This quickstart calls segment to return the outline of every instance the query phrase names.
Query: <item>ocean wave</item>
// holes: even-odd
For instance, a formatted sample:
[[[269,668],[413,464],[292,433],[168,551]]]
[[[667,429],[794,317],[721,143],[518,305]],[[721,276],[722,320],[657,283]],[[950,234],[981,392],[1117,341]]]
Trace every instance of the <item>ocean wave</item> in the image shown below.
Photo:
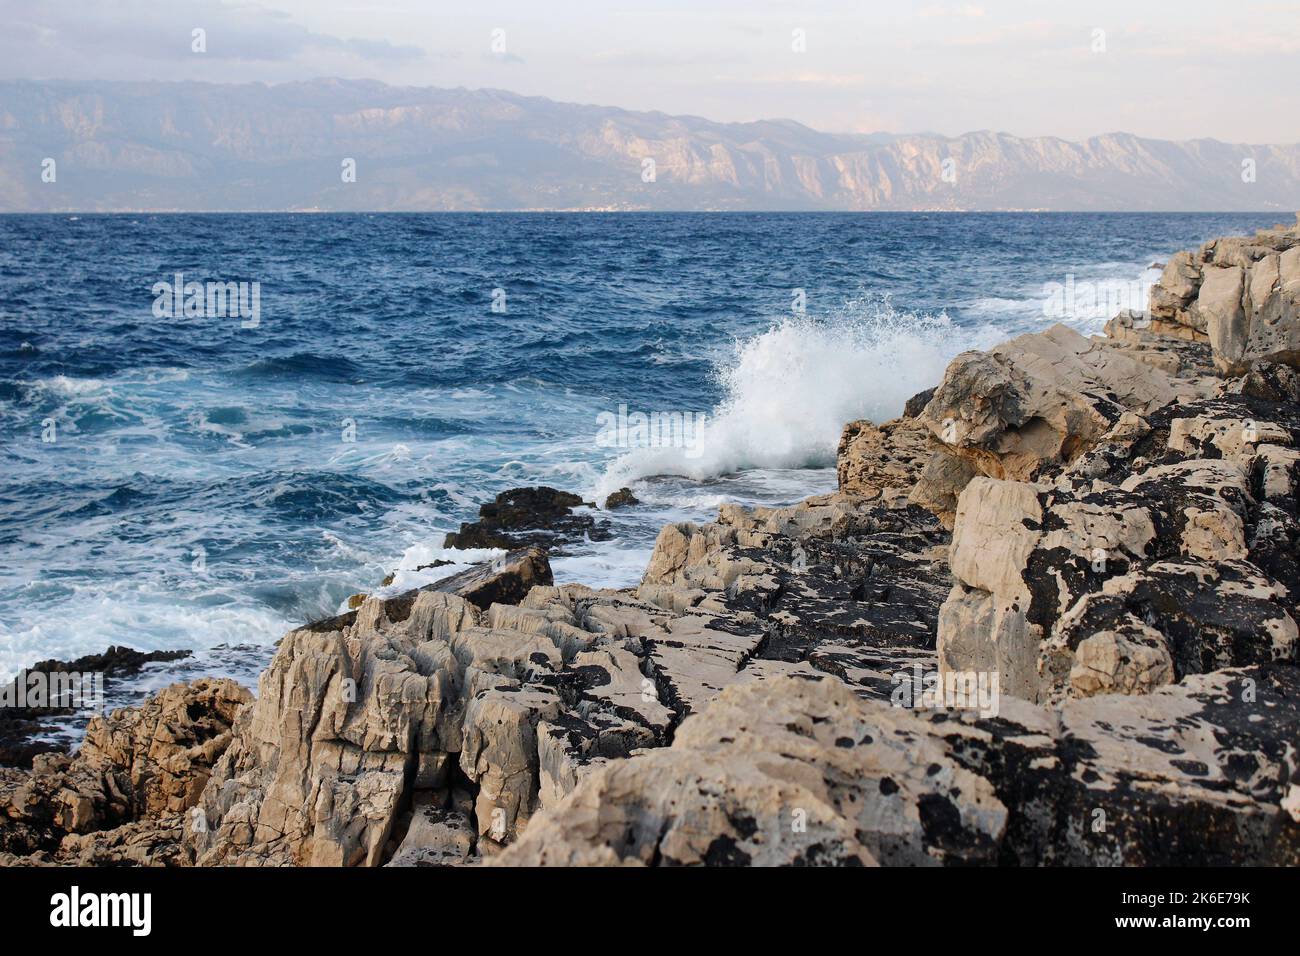
[[[724,398],[692,433],[683,429],[684,440],[671,447],[636,447],[612,462],[596,485],[597,497],[637,480],[656,475],[678,475],[698,481],[751,468],[774,469],[821,467],[831,464],[844,423],[864,418],[879,422],[899,415],[907,399],[937,383],[950,359],[965,349],[988,347],[1006,334],[993,326],[957,327],[943,314],[933,315],[896,310],[886,297],[872,297],[851,303],[833,317],[791,316],[748,339],[736,341],[732,354],[720,363],[715,372]]]

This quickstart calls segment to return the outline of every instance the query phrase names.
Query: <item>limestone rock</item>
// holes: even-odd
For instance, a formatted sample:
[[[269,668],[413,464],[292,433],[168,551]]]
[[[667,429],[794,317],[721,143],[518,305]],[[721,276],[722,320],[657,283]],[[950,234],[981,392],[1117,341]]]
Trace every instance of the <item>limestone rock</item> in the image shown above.
[[[509,552],[505,555],[490,562],[440,580],[429,586],[434,590],[459,594],[481,609],[486,609],[494,603],[515,604],[522,600],[533,587],[551,585],[553,578],[545,548],[530,547]]]
[[[1032,700],[1103,693],[1142,693],[1187,676],[1227,667],[1296,659],[1296,601],[1300,591],[1291,549],[1297,538],[1294,498],[1300,455],[1300,409],[1242,396],[1166,406],[1144,420],[1130,414],[1050,485],[974,478],[959,499],[950,563],[957,582],[939,614],[937,645],[943,672],[998,671],[1003,691]]]
[[[841,683],[786,677],[727,689],[708,709],[684,722],[671,749],[653,751],[599,769],[554,809],[537,820],[519,843],[493,862],[508,865],[875,865],[877,861],[905,864],[989,861],[1005,824],[1006,811],[985,782],[962,770],[931,741],[872,721],[878,709],[908,727],[910,714],[878,707],[871,711]]]
[[[115,710],[107,716],[91,719],[77,760],[89,763],[104,763],[125,770],[131,789],[134,813],[140,817],[179,814],[196,804],[214,764],[230,743],[231,726],[240,710],[253,698],[249,691],[228,679],[201,679],[190,684],[173,684],[147,700],[141,707]]]
[[[1051,475],[1096,444],[1127,411],[1143,414],[1169,403],[1188,386],[1179,386],[1161,369],[1137,360],[1101,341],[1091,341],[1059,324],[1044,332],[1023,335],[990,351],[964,353],[955,358],[920,418],[948,453],[964,459],[972,472],[994,478],[1027,481]],[[941,463],[925,472],[911,500],[928,502],[942,513],[956,490],[952,468]]]
[[[872,499],[881,498],[891,502],[906,499],[929,455],[927,429],[913,418],[900,418],[877,427],[865,420],[852,422],[844,427],[837,453],[837,476],[839,492]]]
[[[251,695],[230,680],[201,679],[190,685],[172,685],[137,708],[123,708],[91,721],[82,749],[74,756],[47,754],[34,758],[32,770],[0,770],[0,850],[20,854],[45,853],[49,862],[79,865],[114,863],[171,865],[182,861],[179,839],[181,814],[196,802],[213,765],[230,739],[230,724]]]
[[[955,517],[957,502],[961,492],[977,472],[973,463],[941,446],[935,449],[923,467],[909,495],[909,501],[933,512],[945,527],[951,530]]]
[[[1300,227],[1259,230],[1254,237],[1227,237],[1213,240],[1194,252],[1182,252],[1172,258],[1148,299],[1151,325],[1162,334],[1207,339],[1212,347],[1214,363],[1222,375],[1240,375],[1260,360],[1296,365],[1300,359]]]
[[[567,798],[537,816],[520,841],[492,861],[500,865],[732,865],[1001,863],[1074,865],[1295,864],[1300,861],[1300,822],[1291,807],[1300,773],[1293,744],[1300,732],[1300,668],[1276,665],[1198,675],[1143,696],[1111,695],[1071,701],[1054,710],[1007,698],[996,718],[953,710],[914,710],[852,695],[834,679],[781,678],[727,689],[707,710],[685,722],[672,746],[606,766],[586,778]]]
[[[475,845],[475,836],[470,819],[465,813],[423,798],[411,813],[405,834],[398,848],[386,866],[395,868],[423,866],[457,866],[469,862]]]

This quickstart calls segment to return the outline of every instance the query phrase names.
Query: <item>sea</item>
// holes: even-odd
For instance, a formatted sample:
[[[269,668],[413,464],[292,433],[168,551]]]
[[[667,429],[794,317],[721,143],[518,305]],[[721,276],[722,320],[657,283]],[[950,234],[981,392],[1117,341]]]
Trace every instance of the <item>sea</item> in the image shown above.
[[[896,417],[909,397],[936,384],[953,355],[1062,322],[1093,335],[1119,307],[1140,308],[1166,257],[1214,237],[1268,226],[1292,214],[418,214],[0,215],[0,677],[45,658],[69,659],[113,646],[194,651],[186,661],[154,665],[116,690],[118,703],[200,673],[233,677],[252,687],[286,629],[338,613],[351,594],[427,583],[491,554],[445,550],[442,540],[501,490],[544,484],[596,501],[626,485],[642,503],[595,516],[612,524],[608,540],[577,542],[552,563],[557,581],[618,588],[638,583],[658,530],[668,521],[710,521],[723,502],[776,506],[835,489],[834,449],[845,421]]]

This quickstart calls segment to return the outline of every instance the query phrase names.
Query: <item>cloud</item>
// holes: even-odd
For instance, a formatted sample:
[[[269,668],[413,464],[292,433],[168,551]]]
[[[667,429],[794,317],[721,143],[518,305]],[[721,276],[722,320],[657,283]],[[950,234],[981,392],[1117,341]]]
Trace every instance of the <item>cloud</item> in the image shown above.
[[[340,55],[360,61],[372,62],[420,59],[426,55],[422,48],[373,39],[341,37],[310,30],[282,12],[254,3],[235,4],[221,0],[189,0],[184,4],[168,0],[67,0],[40,6],[9,0],[0,0],[0,17],[7,25],[0,49],[11,68],[21,69],[23,63],[31,64],[27,72],[40,73],[48,63],[89,61],[99,64],[188,60],[198,55],[190,48],[194,29],[206,31],[206,59],[248,62],[283,62],[315,54]]]

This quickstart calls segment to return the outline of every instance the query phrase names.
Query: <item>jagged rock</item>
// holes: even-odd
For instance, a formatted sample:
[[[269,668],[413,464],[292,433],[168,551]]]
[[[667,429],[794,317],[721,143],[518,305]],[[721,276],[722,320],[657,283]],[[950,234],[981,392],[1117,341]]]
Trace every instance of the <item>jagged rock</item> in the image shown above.
[[[919,507],[891,508],[853,495],[816,496],[793,508],[746,510],[724,506],[716,524],[668,526],[661,534],[638,595],[682,616],[645,635],[666,696],[687,712],[696,711],[723,687],[788,673],[832,673],[863,694],[889,696],[894,673],[917,666],[932,668],[936,614],[947,588],[945,562],[947,536],[935,520]]]
[[[69,834],[63,838],[57,853],[57,861],[62,865],[82,867],[95,866],[127,866],[176,867],[190,864],[183,847],[183,832],[189,821],[185,815],[175,815],[166,817],[137,820],[112,829],[83,834]]]
[[[1232,366],[1244,354],[1247,332],[1242,301],[1246,280],[1246,270],[1237,265],[1223,266],[1207,265],[1202,274],[1202,284],[1194,307],[1198,323],[1203,323],[1211,346],[1217,358]]]
[[[1158,283],[1150,291],[1149,314],[1161,333],[1207,339],[1212,346],[1214,363],[1222,374],[1238,376],[1260,361],[1300,364],[1300,225],[1259,231],[1252,237],[1223,237],[1207,243],[1194,253],[1182,252],[1172,258]]]
[[[235,727],[235,738],[202,798],[209,830],[188,836],[200,864],[378,865],[385,862],[404,806],[421,795],[457,786],[469,793],[476,855],[513,839],[545,798],[566,792],[591,762],[658,740],[672,719],[667,709],[632,702],[629,675],[639,664],[618,655],[633,633],[651,627],[648,611],[625,595],[537,585],[518,607],[493,604],[482,610],[466,598],[481,594],[479,579],[449,579],[393,599],[368,598],[357,612],[289,633],[261,681],[261,695]]]
[[[1153,318],[1151,312],[1121,311],[1104,326],[1105,337],[1104,343],[1113,348],[1119,348],[1130,358],[1157,368],[1173,378],[1199,382],[1212,378],[1214,374],[1212,350],[1203,332],[1196,332],[1189,327]],[[1196,389],[1203,393],[1209,390],[1210,382],[1206,381]]]
[[[1114,692],[1137,693],[1195,674],[1237,665],[1296,660],[1297,626],[1285,609],[1279,589],[1247,561],[1211,563],[1155,562],[1143,570],[1105,580],[1100,592],[1086,594],[1061,616],[1041,654],[1040,672],[1058,694],[1068,689],[1075,696]]]
[[[212,765],[229,739],[230,722],[249,698],[248,692],[230,680],[202,679],[191,685],[173,684],[138,708],[123,708],[91,721],[83,747],[74,757],[49,753],[36,757],[31,770],[0,770],[0,850],[26,854],[43,851],[60,863],[142,862],[155,854],[159,863],[179,861],[175,848],[177,823],[161,823],[159,816],[178,816],[196,802]]]
[[[461,524],[460,531],[447,534],[444,547],[465,549],[482,548],[516,549],[526,547],[540,547],[561,555],[564,543],[585,538],[595,541],[608,539],[611,535],[607,522],[597,522],[590,514],[574,514],[573,509],[579,507],[596,507],[576,495],[544,486],[513,489],[500,493],[494,501],[480,505],[479,521]]]
[[[1117,692],[1142,692],[1189,675],[1226,667],[1296,658],[1296,582],[1292,546],[1296,538],[1294,494],[1299,459],[1300,423],[1297,410],[1246,397],[1222,398],[1165,407],[1144,421],[1134,416],[1122,421],[1052,485],[974,478],[959,501],[950,562],[957,582],[940,612],[937,644],[942,671],[998,671],[1003,691],[1029,699]]]
[[[31,770],[0,769],[0,850],[22,854],[55,849],[64,835],[110,828],[129,821],[132,810],[131,794],[124,774],[106,770],[101,764],[88,764],[65,755],[53,753],[35,756]]]
[[[1060,324],[1044,332],[1023,335],[988,352],[966,352],[954,359],[919,420],[927,426],[948,456],[928,464],[910,498],[945,516],[965,474],[949,460],[953,455],[967,462],[969,473],[1010,480],[1032,480],[1051,475],[1094,446],[1126,412],[1145,414],[1195,390],[1194,386],[1144,362],[1140,362],[1102,340],[1089,340]]]
[[[907,418],[914,418],[918,417],[932,398],[936,389],[930,388],[919,393],[911,397],[905,402],[903,415]]]
[[[230,728],[240,710],[253,698],[249,691],[231,680],[203,678],[190,684],[174,684],[164,689],[137,708],[123,708],[90,722],[77,760],[89,765],[104,764],[123,770],[129,783],[134,816],[157,816],[180,813],[195,805],[206,783],[213,764],[230,743]]]
[[[546,551],[539,547],[530,547],[510,552],[492,561],[438,581],[428,587],[434,590],[458,594],[481,609],[486,609],[493,604],[515,604],[522,600],[534,586],[549,585],[554,581]]]
[[[1270,402],[1288,402],[1300,404],[1300,372],[1290,366],[1268,362],[1256,362],[1244,376],[1225,382],[1225,394],[1240,394]]]

